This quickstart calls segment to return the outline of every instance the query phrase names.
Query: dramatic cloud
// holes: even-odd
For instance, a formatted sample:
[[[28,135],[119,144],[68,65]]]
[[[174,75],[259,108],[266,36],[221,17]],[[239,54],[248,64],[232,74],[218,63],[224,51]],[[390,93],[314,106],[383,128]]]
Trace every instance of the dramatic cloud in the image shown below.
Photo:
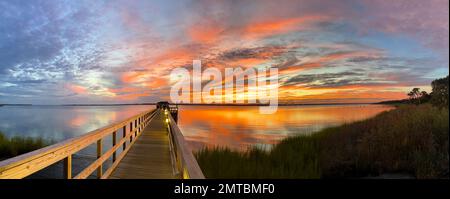
[[[432,79],[448,75],[449,8],[447,0],[406,0],[390,1],[386,0],[362,1],[355,0],[317,1],[304,0],[216,1],[201,0],[191,1],[96,1],[47,0],[25,1],[5,0],[0,2],[0,91],[0,103],[31,103],[42,104],[87,103],[150,102],[167,99],[170,86],[168,76],[173,68],[184,67],[191,70],[192,59],[201,59],[204,67],[211,67],[278,67],[280,74],[280,100],[288,102],[369,102],[406,97],[405,92],[412,87],[428,88]]]

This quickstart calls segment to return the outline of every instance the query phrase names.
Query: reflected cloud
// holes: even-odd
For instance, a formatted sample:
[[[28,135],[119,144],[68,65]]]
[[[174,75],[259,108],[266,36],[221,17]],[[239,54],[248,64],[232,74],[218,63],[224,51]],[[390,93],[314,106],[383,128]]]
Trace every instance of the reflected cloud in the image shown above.
[[[193,148],[197,150],[203,147],[225,146],[244,151],[247,147],[255,145],[271,145],[286,137],[296,135],[313,133],[326,127],[338,125],[368,118],[373,116],[381,112],[392,109],[392,107],[381,105],[312,105],[308,106],[280,106],[275,114],[268,115],[260,114],[258,107],[246,106],[247,107],[225,106],[181,106],[179,114],[179,125],[185,137]]]
[[[155,106],[143,106],[138,105],[134,106],[91,106],[87,107],[81,106],[9,106],[0,108],[0,131],[9,137],[12,136],[38,137],[55,141],[60,141],[78,136],[84,134],[112,123],[117,122],[137,114],[154,107]]]

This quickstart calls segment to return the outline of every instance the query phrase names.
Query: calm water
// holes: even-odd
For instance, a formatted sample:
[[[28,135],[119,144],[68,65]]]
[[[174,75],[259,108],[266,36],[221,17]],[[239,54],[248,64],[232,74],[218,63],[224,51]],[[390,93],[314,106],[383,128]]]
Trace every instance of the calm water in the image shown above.
[[[280,106],[275,114],[265,115],[259,113],[259,108],[252,106],[239,107],[235,106],[185,106],[180,108],[179,123],[181,129],[188,142],[195,151],[203,147],[225,146],[240,150],[246,150],[248,146],[255,145],[269,150],[273,144],[288,136],[313,133],[327,127],[334,126],[371,117],[381,112],[392,109],[394,107],[382,105],[310,105],[308,106]]]
[[[371,117],[383,111],[393,108],[389,106],[379,105],[313,105],[309,106],[280,106],[275,114],[267,115],[260,114],[257,106],[180,106],[179,117],[179,125],[187,141],[193,150],[197,150],[203,147],[226,146],[239,150],[244,150],[250,146],[257,146],[268,149],[283,138],[294,135],[314,133],[324,128]],[[127,118],[147,110],[154,108],[154,106],[2,106],[0,110],[0,131],[9,137],[16,136],[39,137],[56,142],[75,137],[104,126]],[[73,173],[76,174],[96,160],[95,152],[95,143],[73,155]],[[29,178],[62,178],[63,167],[61,161],[35,174]],[[104,141],[104,152],[108,151],[112,139],[109,135]],[[112,163],[111,157],[105,164],[104,170]],[[117,153],[122,153],[120,148]],[[90,178],[95,177],[95,173]]]
[[[256,145],[267,147],[288,136],[299,134],[307,134],[315,132],[324,128],[371,117],[383,111],[393,108],[389,106],[379,105],[312,105],[310,106],[281,106],[275,114],[267,115],[259,114],[259,107],[251,106],[240,107],[236,106],[181,106],[179,114],[179,125],[188,142],[194,150],[207,146],[227,146],[236,149],[244,149],[251,145]],[[0,110],[0,131],[7,136],[18,136],[39,137],[57,142],[66,139],[78,136],[106,125],[126,118],[154,107],[155,106],[2,106]]]
[[[142,106],[137,106],[6,106],[0,107],[0,131],[9,136],[16,136],[39,137],[49,140],[59,141],[78,136],[107,125],[122,120],[149,109],[154,108],[154,106]]]

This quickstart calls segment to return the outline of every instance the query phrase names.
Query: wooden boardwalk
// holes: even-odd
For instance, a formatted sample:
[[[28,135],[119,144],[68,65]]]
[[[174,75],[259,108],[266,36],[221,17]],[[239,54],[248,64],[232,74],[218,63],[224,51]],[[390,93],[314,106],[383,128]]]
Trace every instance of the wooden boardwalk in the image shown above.
[[[176,178],[173,173],[169,148],[169,138],[167,129],[166,129],[164,113],[162,111],[158,111],[150,123],[145,129],[122,160],[109,177],[111,179],[167,179]]]
[[[170,107],[167,102],[159,102],[156,109],[151,109],[125,119],[76,137],[65,140],[37,150],[14,157],[0,162],[0,179],[19,179],[28,177],[32,178],[40,172],[50,171],[54,177],[58,178],[62,175],[64,179],[85,179],[95,177],[99,179],[168,179],[172,178],[195,179],[201,179],[205,178],[194,156],[177,124],[178,107]],[[96,146],[96,155],[91,157],[87,164],[78,169],[79,159],[79,152],[90,146]],[[109,160],[113,160],[112,164],[104,164]],[[112,146],[105,149],[104,144]],[[77,167],[73,172],[73,165]],[[111,140],[107,139],[111,135]],[[55,169],[54,165],[59,166]]]

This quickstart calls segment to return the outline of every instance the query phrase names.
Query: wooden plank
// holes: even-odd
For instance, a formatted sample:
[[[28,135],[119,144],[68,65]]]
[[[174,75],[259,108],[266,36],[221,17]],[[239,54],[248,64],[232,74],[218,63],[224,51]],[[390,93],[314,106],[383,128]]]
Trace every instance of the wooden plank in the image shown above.
[[[165,126],[164,125],[164,114],[160,110],[149,123],[146,128],[143,129],[135,143],[129,150],[126,155],[112,172],[109,178],[116,179],[134,179],[132,178],[146,179],[175,178],[172,168],[169,151],[169,145],[168,134]]]

